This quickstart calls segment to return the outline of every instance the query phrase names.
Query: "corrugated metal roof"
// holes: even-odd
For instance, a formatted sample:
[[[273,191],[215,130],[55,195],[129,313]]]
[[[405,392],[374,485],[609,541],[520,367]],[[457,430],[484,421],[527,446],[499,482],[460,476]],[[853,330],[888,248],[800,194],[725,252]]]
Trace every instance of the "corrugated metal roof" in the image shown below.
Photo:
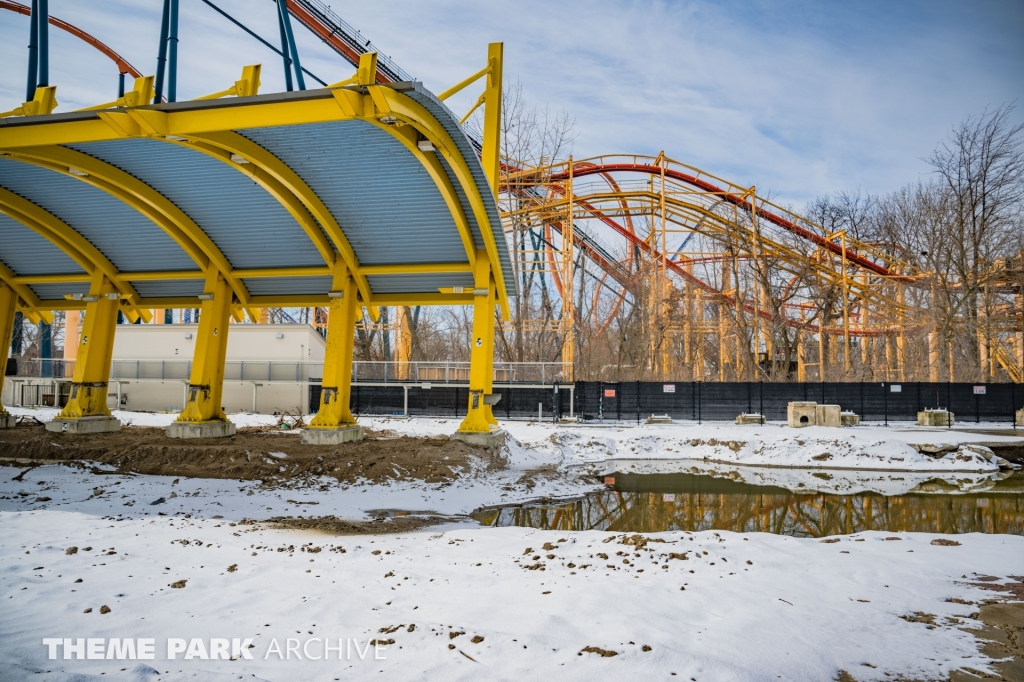
[[[467,258],[453,219],[435,184],[418,160],[388,132],[364,121],[341,121],[328,123],[244,130],[239,132],[277,156],[298,174],[322,200],[343,230],[361,264],[464,262]]]
[[[144,298],[197,296],[204,291],[205,279],[190,279],[188,280],[144,281],[135,281],[129,282],[140,296]]]
[[[90,284],[87,282],[76,282],[74,283],[34,284],[29,286],[40,300],[57,300],[64,299],[66,294],[73,294],[77,293],[88,294]]]
[[[85,271],[74,261],[56,246],[41,235],[4,214],[0,214],[0,260],[17,275],[70,274],[80,274]]]
[[[437,293],[439,288],[444,288],[461,286],[466,288],[468,293],[474,287],[474,281],[471,273],[445,273],[443,274],[384,275],[372,275],[367,277],[372,290],[377,293]]]
[[[54,171],[9,159],[0,158],[0,185],[45,209],[72,227],[90,242],[121,271],[147,271],[171,269],[194,269],[196,263],[161,228],[137,211],[109,194],[84,182]]]
[[[255,268],[323,266],[323,258],[301,227],[282,205],[260,186],[237,170],[201,152],[166,142],[142,139],[122,140],[73,145],[75,149],[105,161],[138,178],[168,198],[201,227],[235,268]]]
[[[312,294],[326,295],[331,289],[332,280],[330,276],[317,277],[269,278],[249,278],[241,280],[252,296],[267,295]]]

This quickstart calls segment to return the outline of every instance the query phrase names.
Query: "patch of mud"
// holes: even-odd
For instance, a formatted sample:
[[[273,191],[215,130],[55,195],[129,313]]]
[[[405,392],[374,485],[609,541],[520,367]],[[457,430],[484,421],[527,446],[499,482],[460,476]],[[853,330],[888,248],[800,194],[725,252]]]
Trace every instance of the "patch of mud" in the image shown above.
[[[951,673],[950,682],[975,682],[979,680],[999,680],[1010,682],[1024,680],[1024,600],[1024,576],[1010,576],[1005,580],[989,576],[975,576],[971,585],[997,593],[1002,598],[983,600],[973,618],[984,624],[978,629],[964,629],[977,639],[980,652],[993,660],[988,671],[967,668]]]
[[[335,516],[325,516],[313,518],[275,517],[268,519],[265,523],[270,527],[286,529],[310,530],[332,535],[373,535],[413,531],[454,519],[442,516],[393,516],[364,521],[342,519]]]
[[[114,466],[119,473],[128,473],[261,481],[269,483],[284,483],[324,476],[333,478],[344,484],[362,480],[374,483],[412,479],[444,485],[471,471],[474,462],[482,462],[488,467],[502,467],[504,463],[499,454],[471,446],[444,436],[427,438],[395,437],[368,431],[365,441],[327,446],[302,445],[296,435],[257,429],[242,429],[230,438],[181,440],[168,438],[161,428],[127,427],[116,433],[77,435],[48,432],[39,424],[25,424],[15,428],[0,431],[0,458],[30,459],[34,464],[52,461],[95,462]]]

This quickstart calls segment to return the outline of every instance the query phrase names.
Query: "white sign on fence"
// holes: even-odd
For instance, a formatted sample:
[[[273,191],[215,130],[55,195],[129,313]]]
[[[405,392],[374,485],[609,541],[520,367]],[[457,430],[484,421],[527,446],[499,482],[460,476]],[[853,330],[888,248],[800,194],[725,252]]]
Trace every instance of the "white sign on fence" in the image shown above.
[[[979,386],[977,385],[973,387],[973,393],[976,395],[986,395],[986,386],[983,385]]]
[[[890,385],[891,392],[895,393],[899,393],[902,392],[902,386],[900,385]]]
[[[675,393],[675,388],[676,388],[674,384],[664,384],[663,387],[663,393]]]

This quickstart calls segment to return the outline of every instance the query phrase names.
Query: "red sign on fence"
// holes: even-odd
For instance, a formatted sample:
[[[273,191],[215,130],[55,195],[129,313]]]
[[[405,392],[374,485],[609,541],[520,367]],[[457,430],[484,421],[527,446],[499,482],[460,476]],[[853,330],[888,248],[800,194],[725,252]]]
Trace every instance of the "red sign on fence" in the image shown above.
[[[604,397],[609,398],[614,398],[616,394],[616,393],[615,389],[605,389],[604,392]]]
[[[973,393],[976,395],[986,395],[986,386],[982,385],[975,385],[973,388]]]

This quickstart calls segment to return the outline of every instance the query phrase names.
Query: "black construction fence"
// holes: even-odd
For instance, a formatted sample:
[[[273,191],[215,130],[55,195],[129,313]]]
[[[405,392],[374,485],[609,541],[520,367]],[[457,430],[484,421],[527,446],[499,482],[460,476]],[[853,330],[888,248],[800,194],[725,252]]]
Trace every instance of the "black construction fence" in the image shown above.
[[[1000,383],[994,384],[907,382],[857,382],[773,383],[751,382],[632,382],[580,382],[542,387],[495,386],[494,392],[502,395],[493,412],[500,418],[531,418],[555,419],[572,414],[586,421],[639,421],[653,415],[666,415],[678,420],[709,421],[733,421],[740,413],[759,413],[769,420],[785,420],[789,401],[805,401],[840,405],[843,410],[855,412],[864,422],[915,421],[919,412],[933,407],[953,411],[956,422],[1014,422],[1015,411],[1024,407],[1024,385]],[[469,395],[467,386],[434,385],[430,388],[397,384],[384,386],[352,385],[351,408],[355,414],[465,417]],[[310,412],[319,408],[320,385],[310,386]]]

